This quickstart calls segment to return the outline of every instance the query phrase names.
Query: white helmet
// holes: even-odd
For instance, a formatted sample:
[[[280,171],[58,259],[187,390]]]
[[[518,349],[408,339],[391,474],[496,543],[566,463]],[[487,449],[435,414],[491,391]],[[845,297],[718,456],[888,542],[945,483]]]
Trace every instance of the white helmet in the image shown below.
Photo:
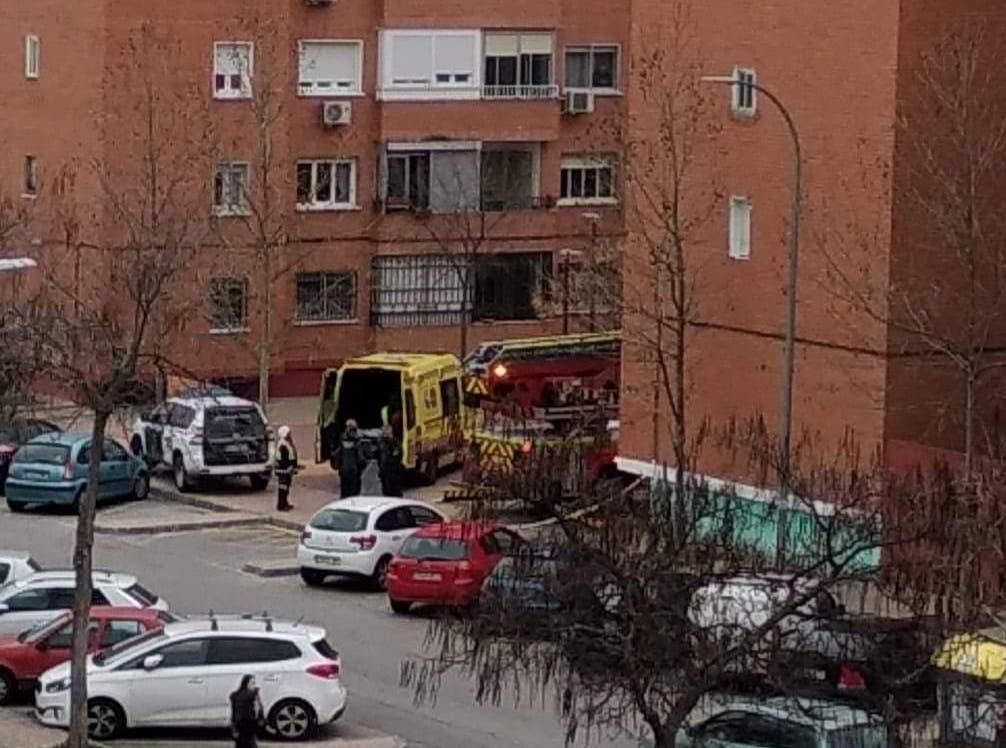
[[[286,425],[278,427],[277,434],[280,439],[286,439],[290,437],[291,431],[290,427]]]

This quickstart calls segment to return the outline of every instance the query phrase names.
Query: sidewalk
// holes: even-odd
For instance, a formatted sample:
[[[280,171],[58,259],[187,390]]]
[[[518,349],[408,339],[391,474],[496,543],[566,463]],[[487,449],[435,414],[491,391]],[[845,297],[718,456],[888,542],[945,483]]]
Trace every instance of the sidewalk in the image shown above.
[[[43,727],[36,721],[31,713],[31,707],[22,707],[18,706],[0,710],[0,744],[5,748],[51,748],[60,744],[66,739],[66,731],[58,730]]]

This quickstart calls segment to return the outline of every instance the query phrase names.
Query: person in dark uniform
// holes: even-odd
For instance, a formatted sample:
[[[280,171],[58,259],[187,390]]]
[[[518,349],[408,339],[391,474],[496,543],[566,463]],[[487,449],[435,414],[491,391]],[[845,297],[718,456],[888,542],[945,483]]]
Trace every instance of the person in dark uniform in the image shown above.
[[[247,674],[242,677],[238,690],[230,694],[232,735],[235,741],[235,748],[257,748],[257,731],[264,716],[258,689],[253,675]]]
[[[284,425],[277,430],[278,440],[275,453],[275,464],[274,471],[276,475],[278,484],[277,505],[276,509],[280,512],[290,511],[293,507],[289,502],[289,494],[291,489],[293,476],[299,467],[298,462],[298,456],[289,426]]]
[[[362,484],[362,473],[366,466],[366,461],[362,452],[356,420],[350,419],[346,423],[345,431],[333,458],[333,462],[340,475],[340,494],[342,498],[347,498],[360,495]]]
[[[395,438],[392,425],[386,425],[383,430],[379,451],[379,473],[383,496],[390,497],[403,497],[403,488],[402,490],[404,467],[402,461],[403,455],[402,444]]]

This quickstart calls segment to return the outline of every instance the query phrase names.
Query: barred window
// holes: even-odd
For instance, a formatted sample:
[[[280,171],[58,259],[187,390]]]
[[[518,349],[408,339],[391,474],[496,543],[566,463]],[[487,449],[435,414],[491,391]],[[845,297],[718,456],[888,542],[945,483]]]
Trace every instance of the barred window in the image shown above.
[[[355,318],[356,276],[355,272],[340,272],[322,273],[299,273],[296,278],[296,320],[303,322],[350,320]]]
[[[243,330],[247,328],[248,320],[248,283],[246,278],[217,278],[211,280],[210,285],[209,311],[211,331],[223,332]]]

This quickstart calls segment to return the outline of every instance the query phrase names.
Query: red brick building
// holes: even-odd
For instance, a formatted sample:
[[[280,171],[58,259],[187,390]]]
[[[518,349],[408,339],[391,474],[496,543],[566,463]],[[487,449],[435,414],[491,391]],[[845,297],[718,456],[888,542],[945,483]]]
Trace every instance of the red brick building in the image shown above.
[[[904,329],[905,311],[897,305],[910,294],[924,305],[927,323],[953,337],[963,326],[967,279],[936,219],[919,208],[919,193],[935,192],[919,140],[930,136],[930,157],[946,165],[948,182],[962,178],[966,166],[952,147],[951,103],[934,104],[933,92],[921,76],[923,55],[937,58],[937,45],[955,30],[978,35],[981,50],[974,76],[974,142],[984,144],[1006,111],[990,104],[997,89],[991,73],[1006,20],[1003,4],[983,0],[947,1],[759,3],[712,0],[694,4],[687,16],[690,44],[687,60],[698,75],[748,75],[773,92],[793,115],[803,146],[803,195],[793,433],[810,433],[825,450],[852,433],[866,456],[877,449],[896,465],[944,450],[963,450],[964,373],[951,359]],[[714,426],[758,415],[778,434],[790,197],[791,141],[782,117],[763,94],[708,82],[698,87],[712,100],[688,189],[717,191],[716,209],[691,239],[688,257],[697,274],[695,319],[688,346],[689,422],[694,430],[707,417]],[[633,472],[652,475],[655,465],[673,462],[667,399],[654,410],[654,366],[635,340],[650,323],[643,313],[625,320],[628,353],[624,358],[621,466]],[[982,361],[991,364],[976,390],[976,443],[980,448],[1001,438],[1002,378],[996,371],[1006,339],[1006,320],[998,317],[1001,295],[987,283],[978,297],[985,330]],[[638,0],[632,4],[632,49],[635,58],[648,48],[667,48],[682,23],[681,2]],[[1000,269],[990,247],[1004,239],[997,217],[1002,171],[996,167],[978,175],[978,200],[988,254],[978,276],[989,280]],[[645,96],[634,67],[627,103],[627,130],[637,133],[653,132],[661,120],[658,106]],[[631,215],[627,219],[626,295],[652,273]],[[749,480],[747,463],[709,445],[697,463],[704,474]],[[854,298],[837,278],[843,275],[865,298]],[[988,155],[1001,166],[1002,152]]]
[[[98,244],[118,227],[103,200],[96,169],[129,175],[141,156],[132,148],[140,122],[142,70],[149,68],[159,101],[174,108],[169,146],[189,165],[186,181],[223,239],[218,252],[235,260],[194,275],[191,290],[205,297],[205,312],[187,320],[171,345],[179,363],[200,376],[253,379],[263,302],[273,310],[277,343],[273,348],[273,393],[316,393],[320,370],[351,356],[378,349],[460,350],[461,319],[469,321],[468,342],[561,330],[562,322],[544,300],[562,249],[588,249],[593,240],[621,234],[615,151],[598,122],[618,120],[627,83],[630,2],[406,2],[402,0],[257,0],[124,2],[120,0],[1,0],[0,5],[0,133],[0,192],[37,206],[37,242],[58,252],[64,237],[52,216],[53,195],[71,192],[78,209],[74,244]],[[268,191],[271,227],[284,247],[268,294],[253,256],[240,252]],[[458,211],[486,227],[470,282],[462,284],[450,258],[460,244]],[[268,189],[264,185],[261,106],[269,108]],[[567,92],[581,94],[567,113]],[[90,269],[100,285],[103,271]]]

